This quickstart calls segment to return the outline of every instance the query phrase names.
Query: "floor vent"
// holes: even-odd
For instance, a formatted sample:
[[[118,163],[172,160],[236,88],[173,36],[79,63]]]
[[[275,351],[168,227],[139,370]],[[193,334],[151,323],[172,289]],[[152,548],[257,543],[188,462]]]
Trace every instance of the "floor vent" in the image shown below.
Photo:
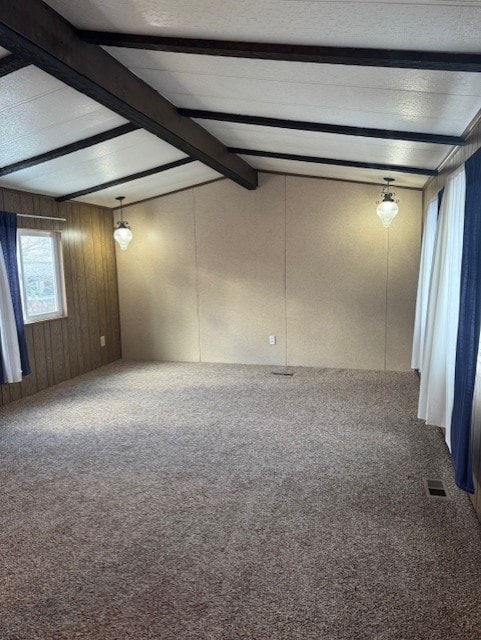
[[[448,492],[442,480],[438,480],[424,479],[424,484],[426,493],[428,497],[446,499],[450,498]]]
[[[294,374],[294,372],[283,372],[273,371],[271,372],[273,375],[288,376],[293,376]]]

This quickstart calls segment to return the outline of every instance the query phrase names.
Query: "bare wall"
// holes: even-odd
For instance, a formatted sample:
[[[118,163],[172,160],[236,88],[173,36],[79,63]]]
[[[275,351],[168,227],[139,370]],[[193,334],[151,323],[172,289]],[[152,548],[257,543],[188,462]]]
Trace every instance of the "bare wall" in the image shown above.
[[[375,186],[311,178],[261,174],[259,189],[250,192],[224,180],[128,207],[126,213],[135,237],[127,252],[119,252],[118,260],[123,357],[128,359],[220,362],[402,370],[409,370],[421,227],[421,191],[398,189],[401,211],[389,232],[383,228],[374,212],[380,189]],[[270,334],[278,338],[275,347],[268,344]]]
[[[112,237],[112,216],[109,209],[76,203],[57,203],[51,198],[8,190],[0,188],[0,209],[9,212],[66,218],[67,222],[58,222],[25,218],[18,218],[19,226],[28,228],[57,229],[62,231],[68,317],[27,325],[26,336],[32,373],[24,378],[22,383],[0,385],[0,405],[19,399],[120,358],[120,334],[117,279],[114,244]],[[100,347],[100,335],[106,337],[106,347]]]

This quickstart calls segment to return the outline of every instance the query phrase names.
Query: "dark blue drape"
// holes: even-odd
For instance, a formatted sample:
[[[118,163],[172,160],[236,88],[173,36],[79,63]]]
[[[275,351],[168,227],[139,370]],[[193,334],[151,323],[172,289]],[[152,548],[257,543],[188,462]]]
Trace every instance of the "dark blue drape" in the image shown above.
[[[473,493],[472,463],[470,450],[471,418],[480,330],[481,282],[481,149],[465,162],[466,180],[466,196],[459,310],[459,322],[457,342],[454,399],[451,427],[451,445],[456,484],[463,490]]]
[[[19,343],[22,371],[23,375],[30,374],[30,369],[26,343],[19,281],[17,263],[17,246],[16,242],[17,230],[17,217],[15,213],[0,212],[0,241],[6,265],[8,278],[12,299]],[[0,383],[4,382],[3,370],[0,370]]]
[[[438,216],[440,211],[440,210],[445,188],[443,187],[438,193]]]

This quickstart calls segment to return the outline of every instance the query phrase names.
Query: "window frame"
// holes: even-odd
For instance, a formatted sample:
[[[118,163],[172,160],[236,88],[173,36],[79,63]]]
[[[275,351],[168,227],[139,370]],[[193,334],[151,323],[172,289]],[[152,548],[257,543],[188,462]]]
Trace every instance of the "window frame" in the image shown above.
[[[26,228],[17,228],[17,260],[24,324],[32,324],[67,317],[67,306],[62,241],[62,232],[57,230],[45,230]],[[40,314],[30,315],[27,308],[27,298],[26,285],[24,273],[21,236],[33,236],[48,237],[52,239],[53,255],[53,264],[55,272],[55,291],[58,303],[58,311]]]

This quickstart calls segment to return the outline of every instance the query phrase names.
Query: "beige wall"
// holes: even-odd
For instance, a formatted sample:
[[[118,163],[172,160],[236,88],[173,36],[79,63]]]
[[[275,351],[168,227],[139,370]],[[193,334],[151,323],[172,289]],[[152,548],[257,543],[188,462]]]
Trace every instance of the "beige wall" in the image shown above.
[[[421,223],[421,191],[397,189],[401,211],[389,232],[382,227],[374,212],[380,189],[376,186],[310,178],[260,174],[260,187],[251,192],[225,180],[129,207],[124,210],[135,235],[129,250],[118,254],[123,357],[130,359],[219,362],[404,370],[409,369]],[[268,335],[277,335],[277,345],[269,346]]]

